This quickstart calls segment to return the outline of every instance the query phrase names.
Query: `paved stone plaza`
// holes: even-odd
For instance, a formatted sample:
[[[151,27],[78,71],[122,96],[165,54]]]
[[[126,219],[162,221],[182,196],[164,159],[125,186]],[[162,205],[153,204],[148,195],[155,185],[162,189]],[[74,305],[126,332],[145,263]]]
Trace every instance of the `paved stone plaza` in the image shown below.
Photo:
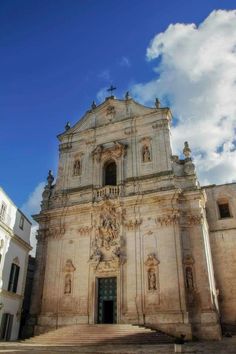
[[[120,353],[125,354],[151,354],[174,353],[174,344],[156,345],[141,345],[119,346],[108,346],[110,345],[95,347],[57,347],[31,346],[33,345],[27,346],[18,342],[11,343],[0,343],[0,353],[23,354],[27,354],[31,353],[38,354],[59,354],[80,353],[78,354],[87,353],[94,353],[98,354],[109,353],[116,354]],[[183,353],[196,353],[219,354],[225,353],[234,354],[236,353],[236,336],[230,338],[224,338],[220,341],[214,341],[208,342],[204,341],[198,342],[193,342],[185,344],[183,348]]]

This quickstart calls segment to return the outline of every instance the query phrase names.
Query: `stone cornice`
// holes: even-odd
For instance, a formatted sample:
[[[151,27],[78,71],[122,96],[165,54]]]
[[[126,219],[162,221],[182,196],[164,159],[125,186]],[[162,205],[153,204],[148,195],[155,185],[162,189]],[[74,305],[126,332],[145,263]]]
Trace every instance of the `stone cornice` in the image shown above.
[[[32,248],[28,242],[24,241],[21,237],[14,233],[12,229],[10,228],[5,224],[0,221],[0,226],[6,231],[13,241],[17,243],[22,247],[27,250],[30,251]]]
[[[6,297],[13,299],[20,300],[23,298],[23,295],[18,294],[16,293],[10,292],[4,289],[1,289],[0,294],[1,294]]]
[[[143,175],[139,176],[131,177],[126,178],[124,182],[131,182],[143,180],[155,178],[166,176],[174,176],[173,171],[171,170],[166,170],[168,171],[163,171],[156,173],[147,175]]]

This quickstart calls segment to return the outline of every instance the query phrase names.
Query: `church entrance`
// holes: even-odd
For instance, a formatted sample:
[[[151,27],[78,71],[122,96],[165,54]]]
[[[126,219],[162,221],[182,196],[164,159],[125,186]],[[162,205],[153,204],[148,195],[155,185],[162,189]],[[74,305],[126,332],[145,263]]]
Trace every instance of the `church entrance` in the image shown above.
[[[117,321],[117,281],[116,277],[110,277],[108,278],[98,278],[98,323],[103,324],[109,324],[116,323]]]

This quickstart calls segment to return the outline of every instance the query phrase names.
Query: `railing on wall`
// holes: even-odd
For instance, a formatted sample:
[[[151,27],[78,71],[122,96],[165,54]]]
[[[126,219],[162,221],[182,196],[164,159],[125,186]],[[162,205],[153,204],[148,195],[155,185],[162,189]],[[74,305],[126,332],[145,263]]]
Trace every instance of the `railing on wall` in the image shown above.
[[[94,198],[100,200],[98,199],[109,198],[118,198],[121,194],[121,187],[119,186],[110,185],[106,185],[105,187],[99,188],[94,191]]]

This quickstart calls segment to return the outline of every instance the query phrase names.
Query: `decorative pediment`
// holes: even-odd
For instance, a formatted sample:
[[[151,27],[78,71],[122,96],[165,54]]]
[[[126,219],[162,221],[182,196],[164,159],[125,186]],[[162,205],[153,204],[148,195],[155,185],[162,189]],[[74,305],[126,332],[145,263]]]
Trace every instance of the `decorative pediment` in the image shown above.
[[[95,127],[103,126],[115,121],[120,121],[128,117],[133,116],[142,116],[151,113],[157,113],[155,108],[146,107],[136,102],[131,98],[127,100],[119,100],[112,97],[106,99],[103,103],[97,106],[93,105],[77,123],[72,127],[67,130],[63,133],[58,135],[59,139],[62,143],[65,137],[68,142],[68,136],[70,136]],[[62,149],[64,149],[64,145],[61,145]],[[65,145],[65,148],[68,148],[68,145]]]

